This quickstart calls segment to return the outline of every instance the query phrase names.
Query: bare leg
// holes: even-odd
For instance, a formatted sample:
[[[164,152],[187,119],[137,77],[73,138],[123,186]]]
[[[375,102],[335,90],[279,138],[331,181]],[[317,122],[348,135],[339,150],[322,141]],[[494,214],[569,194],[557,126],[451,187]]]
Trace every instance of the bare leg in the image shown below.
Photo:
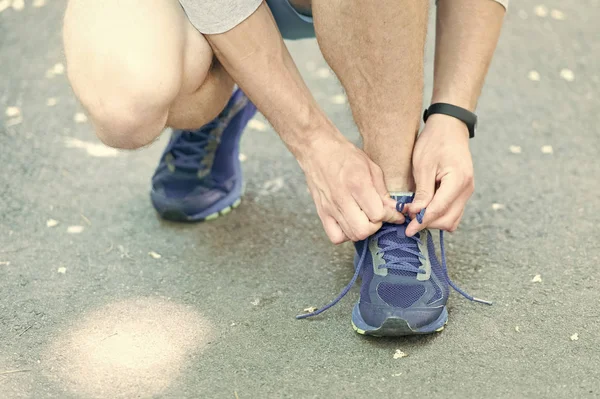
[[[428,10],[428,2],[404,0],[312,0],[313,15],[318,41],[325,58],[340,80],[348,95],[354,118],[363,138],[365,151],[383,171],[388,191],[414,191],[411,157],[418,129],[422,103],[423,79],[423,62]]]
[[[214,55],[208,42],[189,22],[177,0],[107,0],[94,2],[85,0],[70,0],[65,16],[64,38],[69,78],[76,94],[91,116],[99,137],[108,145],[125,148],[136,148],[152,142],[167,125],[183,128],[197,128],[214,118],[224,107],[234,84],[219,63],[213,63]]]

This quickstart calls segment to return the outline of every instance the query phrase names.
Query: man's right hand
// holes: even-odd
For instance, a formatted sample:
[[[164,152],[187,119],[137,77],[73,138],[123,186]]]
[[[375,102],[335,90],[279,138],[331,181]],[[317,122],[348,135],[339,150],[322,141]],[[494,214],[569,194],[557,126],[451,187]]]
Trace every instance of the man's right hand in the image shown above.
[[[385,185],[382,171],[365,153],[339,134],[339,138],[327,136],[317,140],[297,158],[306,176],[308,185],[324,228],[330,240],[336,245],[349,240],[356,241],[365,239],[380,229],[383,222],[396,223],[404,223],[404,216],[396,210],[396,203],[389,195]]]

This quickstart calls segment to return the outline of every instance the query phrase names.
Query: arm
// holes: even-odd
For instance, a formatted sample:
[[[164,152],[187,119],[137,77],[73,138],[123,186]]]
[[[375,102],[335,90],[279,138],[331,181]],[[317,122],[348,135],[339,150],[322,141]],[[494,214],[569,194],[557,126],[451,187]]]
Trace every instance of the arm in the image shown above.
[[[298,161],[306,175],[308,185],[327,234],[335,244],[350,239],[355,241],[362,239],[378,230],[383,221],[402,222],[404,218],[395,209],[395,202],[389,198],[380,170],[365,154],[346,139],[335,127],[320,108],[303,81],[283,41],[267,5],[263,3],[258,10],[243,22],[225,34],[205,35],[219,60],[227,71],[269,121]],[[356,181],[372,182],[357,187]]]
[[[474,111],[498,40],[506,8],[497,2],[489,0],[439,0],[437,14],[435,64],[432,103],[443,102],[455,105]],[[464,208],[474,189],[473,176],[473,168],[468,143],[468,131],[463,122],[449,116],[435,114],[430,117],[423,131],[418,138],[413,155],[414,175],[417,189],[414,203],[409,208],[409,212],[414,215],[424,207],[428,207],[422,224],[413,221],[406,233],[411,235],[426,227],[455,231],[463,214]],[[436,192],[436,182],[439,186]]]

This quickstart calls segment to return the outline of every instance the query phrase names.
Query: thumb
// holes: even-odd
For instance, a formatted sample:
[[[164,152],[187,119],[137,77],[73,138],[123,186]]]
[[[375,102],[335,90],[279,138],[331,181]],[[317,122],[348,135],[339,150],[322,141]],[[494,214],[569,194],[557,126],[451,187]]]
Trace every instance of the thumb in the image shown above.
[[[427,207],[433,198],[435,191],[435,168],[422,168],[413,171],[416,185],[415,196],[411,204],[408,204],[408,210],[410,214],[415,214]]]

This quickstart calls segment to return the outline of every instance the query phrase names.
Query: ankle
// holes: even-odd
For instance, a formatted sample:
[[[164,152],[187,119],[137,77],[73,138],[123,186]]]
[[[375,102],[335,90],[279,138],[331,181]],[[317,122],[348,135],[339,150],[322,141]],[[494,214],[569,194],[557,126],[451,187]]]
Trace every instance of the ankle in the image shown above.
[[[415,189],[415,185],[414,180],[412,176],[408,177],[403,177],[385,178],[386,187],[391,195],[399,193],[413,193]]]

